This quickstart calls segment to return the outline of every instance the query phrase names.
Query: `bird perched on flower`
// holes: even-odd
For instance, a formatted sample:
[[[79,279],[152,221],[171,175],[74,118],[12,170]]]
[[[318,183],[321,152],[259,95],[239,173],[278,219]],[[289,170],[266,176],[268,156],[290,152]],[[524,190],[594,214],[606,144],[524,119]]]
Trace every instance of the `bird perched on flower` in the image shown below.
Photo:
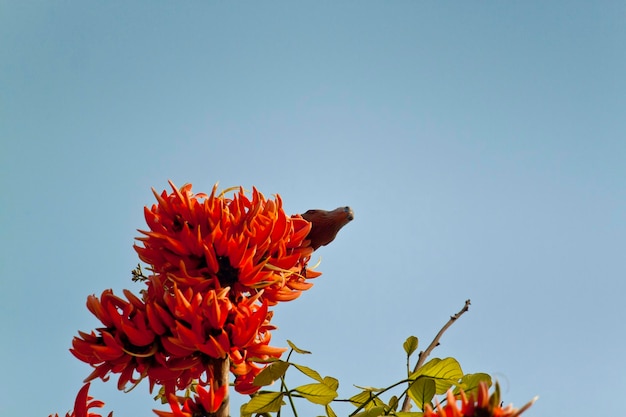
[[[346,206],[330,211],[316,209],[308,210],[300,216],[311,223],[311,229],[305,239],[310,241],[309,246],[314,250],[326,245],[333,241],[341,228],[354,219],[354,213],[350,207]]]

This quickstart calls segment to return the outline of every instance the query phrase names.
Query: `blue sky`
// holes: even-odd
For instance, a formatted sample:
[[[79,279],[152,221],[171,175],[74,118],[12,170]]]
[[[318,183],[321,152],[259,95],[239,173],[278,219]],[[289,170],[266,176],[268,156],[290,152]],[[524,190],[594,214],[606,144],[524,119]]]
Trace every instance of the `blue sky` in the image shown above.
[[[541,398],[526,415],[622,415],[624,405],[618,400],[626,388],[625,272],[626,218],[626,3],[618,1],[428,2],[423,1],[267,2],[84,2],[2,1],[0,7],[1,280],[0,415],[33,416],[67,411],[90,368],[68,354],[73,335],[99,325],[85,308],[86,296],[107,289],[141,289],[130,281],[130,271],[138,262],[131,243],[144,224],[142,206],[154,203],[150,188],[165,189],[169,178],[179,185],[190,181],[198,192],[211,190],[212,185],[256,187],[268,196],[280,193],[287,213],[351,205],[356,217],[330,246],[318,250],[323,274],[299,300],[276,307],[274,344],[284,346],[286,338],[315,353],[301,362],[340,379],[342,399],[357,393],[352,385],[385,386],[403,377],[403,342],[408,335],[418,335],[423,347],[468,297],[473,302],[470,311],[446,333],[434,356],[456,356],[466,372],[490,372],[502,382],[505,402],[521,405],[537,394]],[[118,416],[151,415],[155,405],[143,384],[127,395],[116,391],[113,383],[95,383],[90,391]],[[335,407],[345,416],[351,408]]]

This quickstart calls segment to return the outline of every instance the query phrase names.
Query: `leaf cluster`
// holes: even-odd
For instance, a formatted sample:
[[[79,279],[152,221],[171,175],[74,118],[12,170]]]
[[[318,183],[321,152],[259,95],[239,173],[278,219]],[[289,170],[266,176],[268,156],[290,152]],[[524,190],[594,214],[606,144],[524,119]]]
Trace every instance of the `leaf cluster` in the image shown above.
[[[339,381],[333,377],[327,376],[322,377],[318,372],[309,367],[289,361],[292,353],[305,354],[312,353],[299,348],[289,341],[290,350],[287,360],[274,360],[254,379],[254,384],[258,386],[268,386],[279,380],[281,384],[281,391],[261,391],[252,396],[251,400],[241,406],[241,417],[258,416],[267,416],[275,412],[279,417],[281,409],[285,404],[284,400],[287,399],[295,416],[299,415],[295,407],[294,398],[304,398],[312,403],[324,406],[327,417],[337,417],[330,406],[331,402],[335,400],[338,395],[337,390],[339,386]],[[301,385],[291,389],[287,387],[285,376],[287,370],[292,367],[313,381],[307,384]]]
[[[376,417],[380,416],[421,417],[426,404],[433,406],[433,402],[445,403],[444,395],[451,388],[456,396],[462,390],[469,395],[477,391],[480,380],[491,386],[491,377],[485,373],[465,374],[457,360],[450,357],[442,359],[434,358],[411,370],[409,361],[418,348],[418,339],[412,335],[402,344],[406,355],[407,374],[405,378],[385,388],[356,387],[361,391],[347,399],[338,399],[339,380],[329,376],[322,376],[312,368],[289,361],[293,353],[310,355],[310,352],[299,348],[289,341],[290,351],[286,360],[274,360],[254,380],[255,385],[266,387],[280,380],[280,391],[260,391],[241,407],[241,417],[260,416],[265,417],[274,414],[279,417],[282,407],[288,402],[294,415],[298,416],[295,404],[295,399],[302,399],[323,406],[326,417],[337,417],[331,406],[332,402],[349,402],[356,408],[349,417]],[[313,382],[292,388],[287,388],[286,373],[290,368],[294,368]],[[406,407],[401,407],[402,401],[411,401],[420,411],[406,411]]]

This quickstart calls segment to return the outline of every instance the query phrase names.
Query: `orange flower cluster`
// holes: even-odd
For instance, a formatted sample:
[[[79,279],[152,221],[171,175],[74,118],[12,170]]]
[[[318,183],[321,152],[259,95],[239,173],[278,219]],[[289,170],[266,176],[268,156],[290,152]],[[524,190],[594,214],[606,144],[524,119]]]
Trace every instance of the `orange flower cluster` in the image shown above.
[[[534,403],[534,399],[519,410],[510,405],[503,408],[501,405],[499,385],[496,383],[496,388],[490,397],[488,390],[488,386],[484,381],[480,381],[476,398],[473,395],[468,398],[462,390],[459,400],[454,395],[450,389],[447,394],[447,402],[445,407],[438,403],[435,412],[430,405],[426,404],[424,412],[424,417],[516,417],[520,415],[530,407]],[[458,401],[460,401],[460,408],[458,402]]]
[[[94,400],[91,396],[88,395],[88,391],[90,386],[89,382],[80,389],[77,395],[75,402],[74,409],[72,413],[66,413],[65,417],[103,417],[99,414],[88,411],[93,408],[101,408],[104,406],[104,402],[98,400]],[[110,412],[107,417],[112,417],[114,412]],[[53,415],[48,416],[50,417],[59,417],[58,414]]]
[[[276,200],[267,200],[254,188],[251,200],[246,197],[242,189],[231,199],[216,195],[216,186],[209,196],[192,193],[190,183],[179,190],[170,182],[174,191],[169,195],[164,191],[161,195],[155,194],[159,204],[143,210],[150,231],[141,231],[146,237],[137,238],[144,246],[134,246],[141,260],[150,265],[154,273],[165,277],[182,288],[191,287],[198,291],[232,287],[231,299],[236,299],[240,294],[253,295],[263,290],[262,298],[270,305],[297,298],[303,290],[309,289],[312,285],[305,280],[321,274],[304,269],[314,248],[304,244],[312,225],[300,215],[288,217],[283,210],[280,196],[276,196]]]
[[[193,194],[189,184],[178,189],[170,182],[173,192],[154,193],[158,203],[144,210],[149,230],[143,232],[135,248],[141,260],[150,265],[151,276],[143,277],[146,285],[140,298],[124,289],[124,298],[114,295],[111,290],[104,291],[100,297],[90,296],[87,302],[88,309],[103,323],[103,327],[89,333],[81,332],[73,339],[71,352],[79,359],[95,368],[85,382],[98,378],[106,380],[113,374],[119,374],[118,389],[124,389],[128,383],[135,384],[147,377],[151,391],[156,384],[164,387],[166,399],[195,382],[210,389],[206,394],[199,390],[198,404],[185,403],[186,411],[178,409],[179,415],[194,414],[195,405],[206,404],[206,398],[219,398],[218,387],[213,384],[215,363],[228,357],[237,392],[248,394],[259,390],[252,381],[264,367],[257,362],[279,357],[286,350],[269,346],[272,314],[269,308],[279,302],[293,300],[312,285],[308,280],[321,274],[307,269],[307,263],[313,250],[307,237],[312,224],[298,215],[288,217],[283,211],[280,197],[268,200],[254,188],[249,199],[241,188],[232,199],[216,193],[216,186],[210,195]]]

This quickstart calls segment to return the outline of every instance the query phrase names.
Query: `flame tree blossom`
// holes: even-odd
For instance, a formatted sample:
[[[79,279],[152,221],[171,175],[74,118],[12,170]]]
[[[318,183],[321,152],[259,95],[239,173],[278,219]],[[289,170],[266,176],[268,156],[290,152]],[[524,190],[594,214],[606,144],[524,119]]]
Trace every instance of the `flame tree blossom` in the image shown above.
[[[79,332],[79,337],[74,338],[71,351],[77,358],[93,366],[94,370],[85,381],[97,378],[108,380],[110,373],[119,374],[118,389],[126,389],[128,383],[135,385],[144,378],[148,378],[151,389],[156,385],[163,386],[168,393],[187,388],[194,380],[209,380],[212,376],[214,361],[230,357],[232,370],[236,377],[235,388],[240,391],[250,392],[250,386],[239,385],[258,374],[263,369],[250,363],[252,358],[264,359],[280,357],[285,349],[268,346],[271,338],[270,331],[275,328],[270,324],[271,314],[266,303],[260,303],[253,298],[242,297],[239,304],[232,303],[228,297],[229,289],[223,289],[219,292],[211,290],[204,294],[195,293],[189,288],[184,292],[174,286],[171,294],[163,290],[162,298],[147,303],[124,290],[127,300],[114,295],[111,290],[105,290],[100,298],[91,295],[88,300],[88,308],[105,326],[89,333]]]
[[[456,398],[450,389],[447,394],[447,401],[445,405],[437,403],[436,408],[436,412],[429,404],[425,404],[424,417],[516,417],[520,415],[529,408],[534,402],[536,398],[531,401],[518,410],[511,405],[502,408],[500,397],[500,391],[498,383],[491,396],[489,395],[488,386],[484,381],[480,381],[476,396],[472,395],[468,398],[462,390],[460,394],[460,398]]]
[[[160,417],[190,417],[215,415],[222,405],[227,392],[228,387],[225,385],[216,390],[206,390],[199,385],[196,389],[196,393],[193,399],[189,398],[180,398],[170,393],[169,402],[172,412],[166,412],[158,410],[152,410]],[[180,406],[181,402],[183,406]]]
[[[93,397],[89,396],[88,393],[90,385],[91,384],[87,383],[80,389],[75,400],[74,409],[72,413],[66,413],[65,417],[103,417],[99,414],[88,411],[93,408],[102,408],[105,403],[99,400],[94,400]],[[107,417],[112,417],[114,412],[110,412]],[[51,417],[59,417],[58,414],[48,416]]]
[[[283,210],[280,196],[276,195],[275,200],[267,199],[253,187],[252,198],[247,198],[242,188],[230,199],[216,193],[218,188],[214,187],[210,195],[192,193],[190,183],[178,189],[170,182],[173,192],[153,193],[159,203],[143,210],[150,230],[140,232],[145,236],[137,238],[140,244],[134,246],[141,260],[150,265],[154,274],[166,277],[168,283],[175,283],[181,288],[192,287],[196,292],[231,287],[230,299],[236,300],[241,294],[249,296],[262,292],[261,298],[273,305],[281,301],[293,300],[313,285],[306,280],[321,275],[305,268],[313,250],[305,239],[311,229],[311,223],[298,215],[288,217]]]
[[[226,359],[235,378],[234,385],[237,392],[249,394],[260,389],[252,383],[268,359],[280,357],[285,349],[270,346],[272,312],[269,308],[280,302],[293,300],[313,285],[308,280],[321,274],[306,268],[313,249],[307,239],[312,224],[299,215],[287,216],[283,210],[280,195],[268,200],[254,188],[249,198],[241,188],[229,199],[214,187],[210,195],[192,193],[189,183],[179,189],[170,182],[172,192],[154,193],[158,203],[144,210],[148,230],[142,231],[135,248],[141,260],[149,265],[150,275],[144,278],[145,287],[138,296],[125,289],[122,297],[107,289],[99,296],[88,296],[87,307],[104,325],[91,332],[81,332],[73,339],[71,353],[94,368],[85,382],[98,378],[107,381],[113,373],[119,375],[117,385],[121,391],[147,378],[152,392],[155,386],[163,386],[166,399],[184,405],[171,408],[175,415],[194,414],[199,406],[210,413],[226,388],[216,383],[215,368]],[[196,383],[199,389],[195,400],[177,401],[174,393]]]

